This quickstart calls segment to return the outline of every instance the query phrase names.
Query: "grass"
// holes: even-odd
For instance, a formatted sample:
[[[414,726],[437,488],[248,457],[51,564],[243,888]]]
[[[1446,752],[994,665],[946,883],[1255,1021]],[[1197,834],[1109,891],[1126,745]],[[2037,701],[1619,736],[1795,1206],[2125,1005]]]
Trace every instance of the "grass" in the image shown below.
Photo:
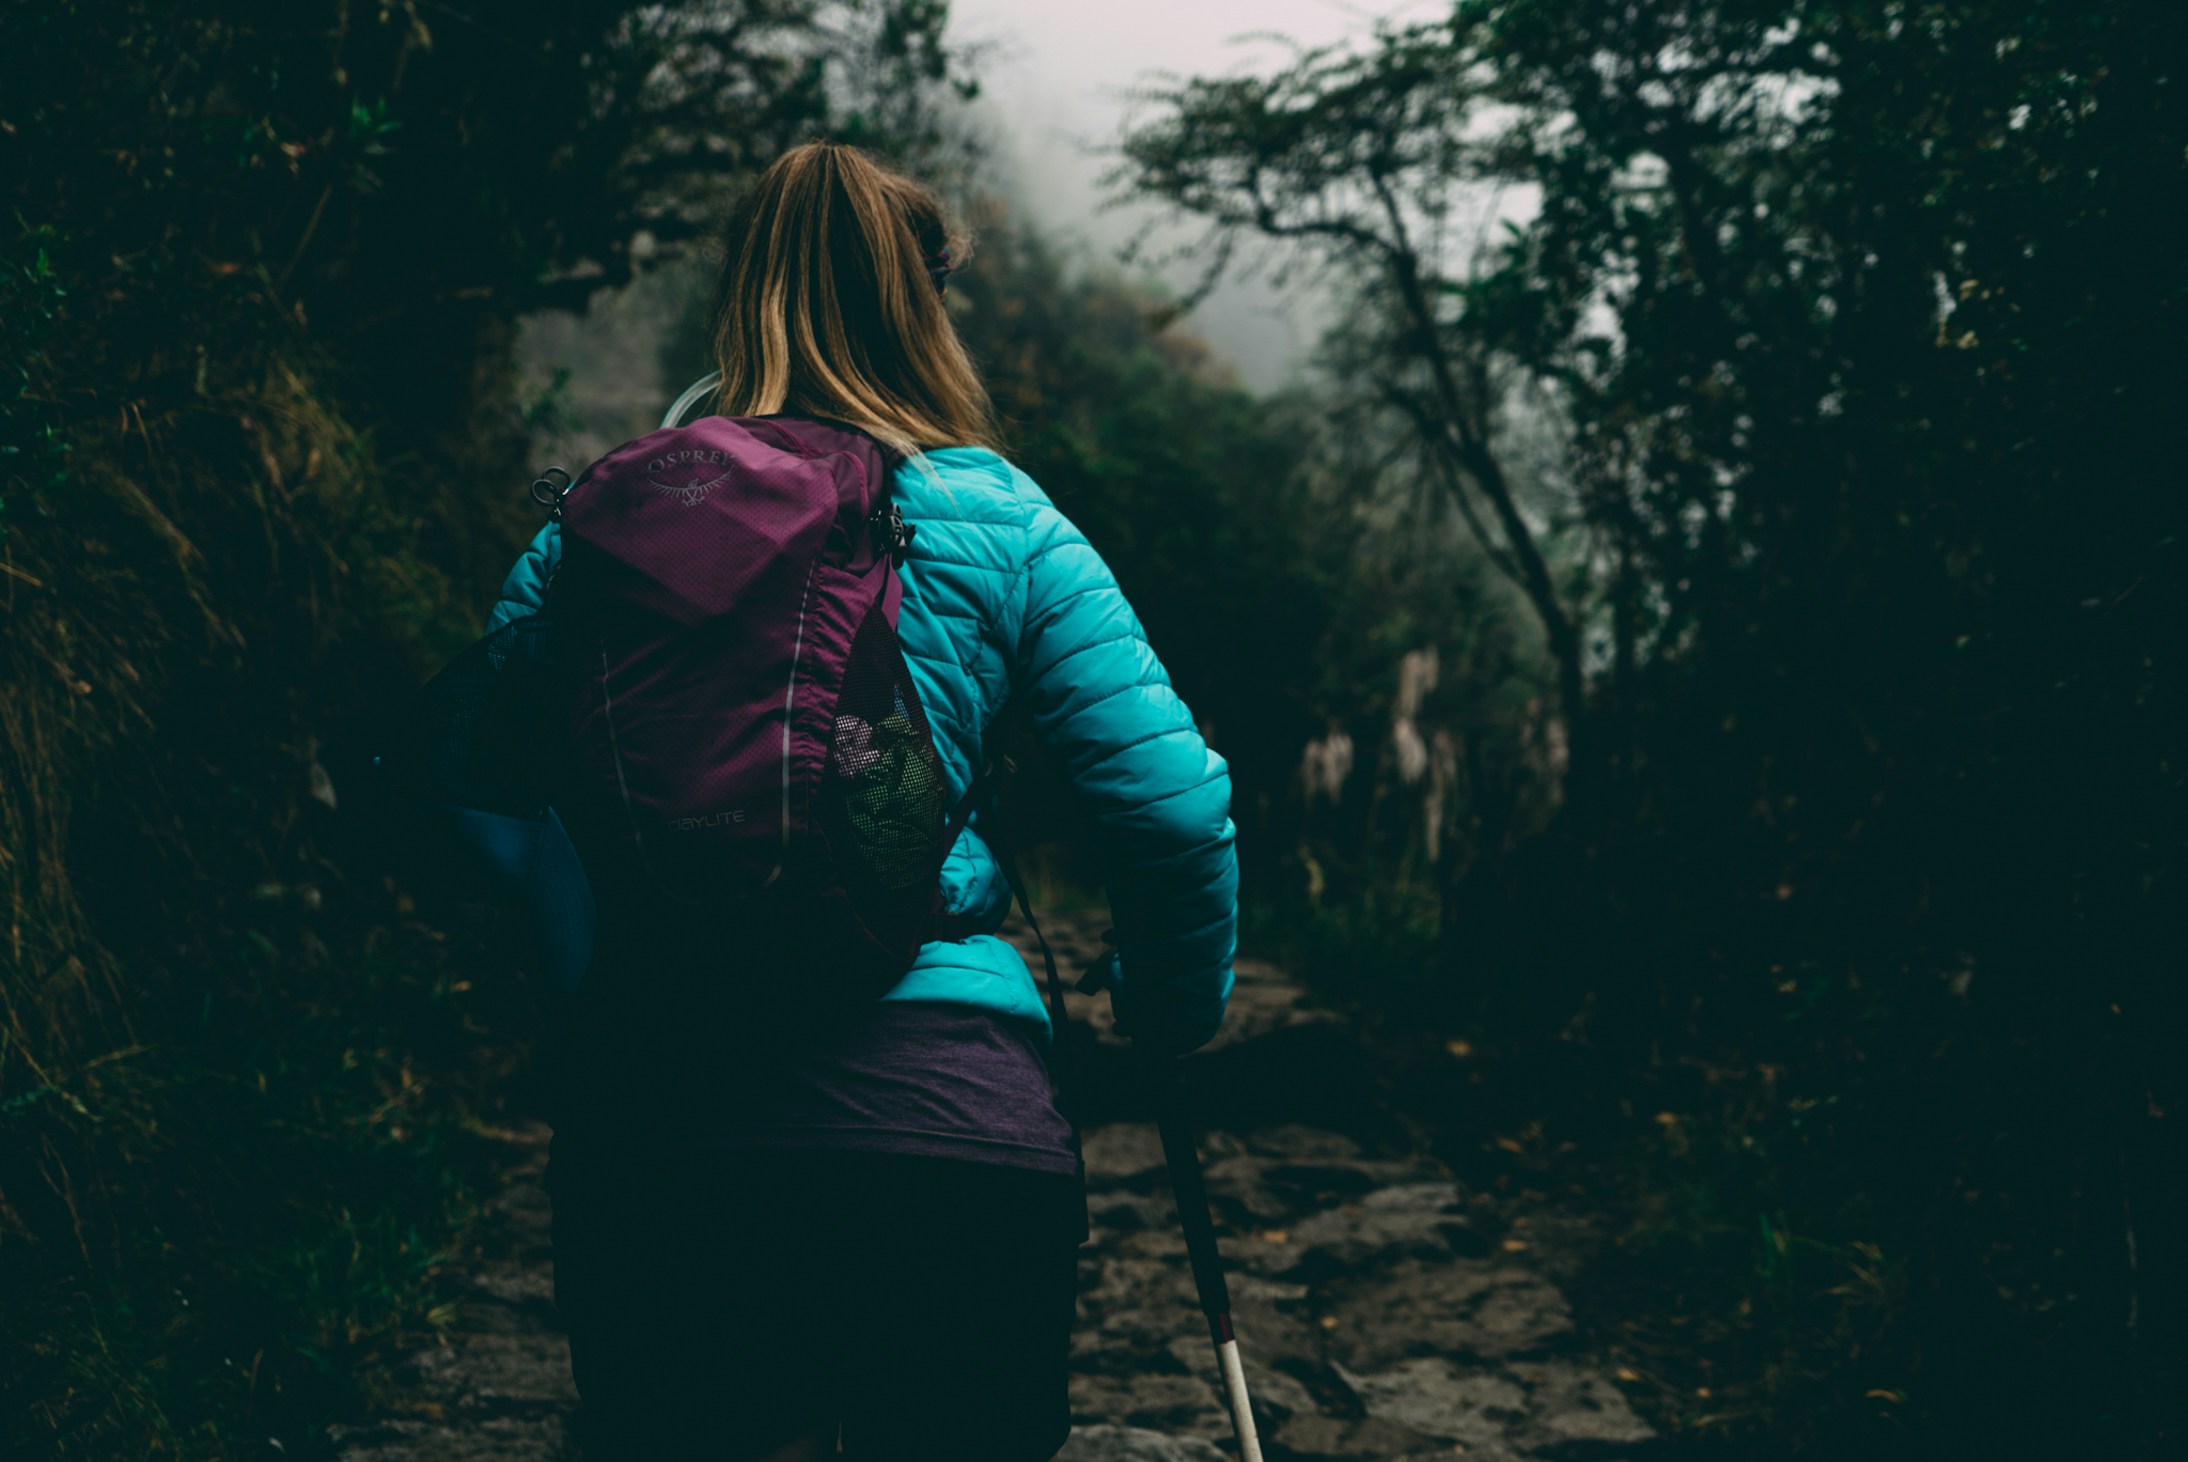
[[[0,1270],[0,1305],[9,1317],[0,1348],[0,1448],[10,1458],[263,1458],[313,1455],[324,1423],[360,1402],[356,1377],[396,1342],[431,1329],[444,1298],[442,1272],[463,1244],[487,1147],[473,1136],[485,1082],[498,1075],[488,996],[478,996],[448,941],[418,926],[362,931],[303,981],[294,969],[269,963],[201,1001],[173,1040],[116,1057],[74,1089],[0,1116],[0,1132],[18,1144],[34,1133],[71,1162],[54,1172],[121,1174],[127,1192],[60,1195],[69,1214],[112,1213],[98,1228],[10,1235],[12,1262]]]
[[[285,310],[227,284],[184,290],[133,264],[97,288],[108,250],[76,240],[66,256],[89,276],[54,277],[45,235],[0,240],[0,292],[27,307],[0,320],[21,369],[0,412],[53,450],[0,462],[7,513],[0,597],[0,894],[10,905],[0,943],[0,1456],[61,1462],[309,1456],[377,1353],[433,1324],[445,1261],[463,1243],[482,1146],[467,1135],[512,1042],[480,963],[481,942],[425,927],[349,848],[321,755],[470,633],[470,558],[501,555],[502,526],[462,468],[386,470],[347,418]],[[109,317],[155,341],[122,370],[104,356]],[[39,329],[52,297],[79,311],[65,332]]]

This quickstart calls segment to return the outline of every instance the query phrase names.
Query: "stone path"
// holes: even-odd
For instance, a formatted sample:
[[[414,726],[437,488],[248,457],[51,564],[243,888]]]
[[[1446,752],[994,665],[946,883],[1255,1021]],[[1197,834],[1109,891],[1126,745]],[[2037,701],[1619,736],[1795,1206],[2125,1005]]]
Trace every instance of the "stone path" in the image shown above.
[[[1235,1320],[1270,1462],[1325,1458],[1447,1458],[1612,1462],[1635,1454],[1652,1436],[1622,1395],[1613,1365],[1585,1345],[1554,1277],[1570,1271],[1586,1228],[1465,1188],[1429,1159],[1385,1103],[1357,1043],[1336,1017],[1304,1006],[1299,988],[1270,965],[1244,961],[1225,1035],[1185,1065],[1191,1098],[1203,1118],[1208,1187],[1232,1280]],[[1081,1259],[1081,1316],[1073,1344],[1072,1404],[1077,1425],[1063,1462],[1216,1462],[1234,1451],[1141,1083],[1100,1007],[1072,996],[1076,1014],[1096,1028],[1081,1099],[1094,1234]],[[539,1188],[545,1131],[511,1133],[507,1187],[492,1208],[488,1252],[442,1345],[411,1355],[387,1381],[385,1414],[331,1431],[342,1462],[578,1462],[566,1423],[575,1403],[552,1304],[546,1202]],[[1065,968],[1074,971],[1095,948],[1094,926],[1065,924],[1054,933]]]

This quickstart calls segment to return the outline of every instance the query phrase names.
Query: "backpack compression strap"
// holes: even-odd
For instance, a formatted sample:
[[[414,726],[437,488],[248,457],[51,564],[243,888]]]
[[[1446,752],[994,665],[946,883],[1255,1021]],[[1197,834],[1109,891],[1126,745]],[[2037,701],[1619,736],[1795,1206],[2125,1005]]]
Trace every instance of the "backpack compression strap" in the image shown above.
[[[1034,912],[1027,889],[1013,855],[1007,824],[986,835],[987,844],[1017,905],[1035,938],[1043,959],[1054,1040],[1060,1052],[1066,1041],[1076,1037],[1064,1002],[1063,989],[1056,959]],[[984,762],[975,773],[965,793],[945,822],[944,846],[953,848],[957,837],[969,823],[970,815],[997,790],[1008,770],[1007,760],[999,756]],[[962,938],[973,932],[960,916],[945,914],[938,920],[937,933],[943,938]],[[999,814],[1002,799],[997,795],[994,799]]]

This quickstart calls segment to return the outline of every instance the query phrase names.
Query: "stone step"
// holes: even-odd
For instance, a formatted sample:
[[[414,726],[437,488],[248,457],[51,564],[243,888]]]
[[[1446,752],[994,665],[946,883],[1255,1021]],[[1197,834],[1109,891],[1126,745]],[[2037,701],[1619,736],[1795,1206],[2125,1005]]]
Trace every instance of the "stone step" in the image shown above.
[[[1234,1318],[1269,1462],[1362,1458],[1438,1458],[1471,1462],[1616,1462],[1651,1439],[1602,1360],[1585,1352],[1565,1297],[1519,1240],[1496,1241],[1499,1198],[1470,1191],[1434,1161],[1416,1155],[1351,1030],[1274,966],[1243,959],[1224,1035],[1174,1069],[1200,1130],[1204,1172],[1231,1283]],[[1072,1014],[1093,1032],[1079,1095],[1093,1234],[1080,1259],[1080,1316],[1071,1348],[1073,1432],[1061,1462],[1215,1462],[1236,1454],[1204,1319],[1199,1312],[1153,1118],[1155,1091],[1109,1019],[1108,1001],[1072,995]],[[467,1277],[454,1325],[389,1373],[383,1414],[329,1432],[341,1462],[582,1462],[569,1436],[576,1401],[553,1309],[541,1127],[510,1132],[506,1188],[489,1207],[488,1262]],[[1094,921],[1060,919],[1051,933],[1071,977],[1101,948]]]

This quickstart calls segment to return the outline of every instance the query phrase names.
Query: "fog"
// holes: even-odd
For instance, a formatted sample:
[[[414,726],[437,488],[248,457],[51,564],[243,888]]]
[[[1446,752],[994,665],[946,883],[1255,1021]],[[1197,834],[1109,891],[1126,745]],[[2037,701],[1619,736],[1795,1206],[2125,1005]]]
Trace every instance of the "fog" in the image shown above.
[[[1134,89],[1166,73],[1179,76],[1261,70],[1281,63],[1291,45],[1321,46],[1363,36],[1381,19],[1427,17],[1444,7],[1436,0],[1107,0],[954,0],[951,25],[957,43],[978,47],[982,95],[974,110],[994,149],[994,172],[1004,189],[1044,231],[1091,262],[1114,261],[1129,242],[1153,222],[1158,245],[1188,238],[1145,205],[1122,202],[1102,183],[1116,139],[1135,111]],[[1295,378],[1326,318],[1312,289],[1282,290],[1251,280],[1224,284],[1198,308],[1190,323],[1238,366],[1246,383],[1267,390]],[[1166,283],[1182,291],[1198,277],[1190,262],[1173,259],[1152,265]]]
[[[1139,109],[1132,92],[1157,79],[1271,68],[1283,63],[1293,45],[1320,46],[1366,37],[1379,19],[1425,18],[1443,8],[1443,0],[1107,0],[955,0],[951,22],[952,43],[967,49],[981,89],[965,120],[982,143],[979,177],[1081,267],[1142,270],[1181,294],[1199,281],[1199,266],[1176,253],[1193,232],[1151,205],[1123,199],[1102,178],[1114,166],[1117,137]],[[657,425],[662,407],[705,363],[664,361],[662,341],[674,339],[707,289],[704,264],[694,257],[641,275],[630,287],[596,297],[585,314],[550,312],[526,318],[519,341],[520,391],[537,447],[575,465]],[[1185,322],[1233,364],[1245,385],[1266,391],[1297,381],[1329,319],[1324,294],[1309,281],[1281,288],[1265,277],[1225,280]],[[1149,246],[1134,263],[1121,261],[1128,243],[1152,229]]]

